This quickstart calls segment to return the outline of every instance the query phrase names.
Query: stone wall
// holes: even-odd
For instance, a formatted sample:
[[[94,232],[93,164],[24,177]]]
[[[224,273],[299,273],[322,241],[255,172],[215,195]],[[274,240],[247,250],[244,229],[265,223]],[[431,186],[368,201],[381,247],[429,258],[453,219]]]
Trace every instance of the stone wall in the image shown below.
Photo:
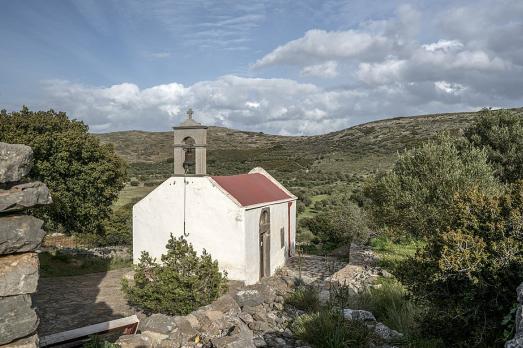
[[[519,348],[523,347],[523,283],[521,283],[516,290],[517,294],[518,307],[517,308],[515,322],[515,333],[514,338],[506,343],[505,348]]]
[[[32,167],[33,161],[33,153],[30,147],[23,145],[15,145],[0,143],[0,347],[38,347],[38,338],[36,332],[39,320],[31,302],[31,293],[36,292],[39,275],[39,264],[38,257],[35,251],[40,245],[45,233],[42,229],[43,221],[23,213],[27,209],[52,202],[48,189],[45,184],[38,182],[23,182],[24,177],[28,174]]]

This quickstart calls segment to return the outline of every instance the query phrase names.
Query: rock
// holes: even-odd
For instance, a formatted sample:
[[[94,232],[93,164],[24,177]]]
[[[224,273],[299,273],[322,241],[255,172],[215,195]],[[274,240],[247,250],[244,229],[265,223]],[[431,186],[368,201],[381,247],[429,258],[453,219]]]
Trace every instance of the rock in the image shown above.
[[[18,216],[14,216],[0,217],[0,254],[7,254],[31,251],[39,247],[45,234],[45,233],[41,228],[43,224],[43,221],[31,216],[20,215]]]
[[[120,337],[115,343],[118,345],[122,348],[146,348],[153,347],[153,344],[151,340],[152,339],[147,336],[142,334],[137,334],[133,335],[125,335]]]
[[[241,312],[240,307],[233,297],[230,295],[223,295],[216,300],[211,304],[208,307],[213,310],[221,312],[225,314],[234,315],[236,315]]]
[[[38,336],[36,334],[23,338],[22,338],[5,345],[0,345],[0,348],[35,348],[39,347],[39,340]]]
[[[192,314],[188,314],[190,315],[185,316],[186,320],[190,323],[191,327],[195,329],[195,330],[199,330],[201,325],[200,324],[196,316],[191,313]]]
[[[238,336],[226,336],[218,338],[212,340],[213,347],[218,348],[253,348],[257,347],[253,344],[252,340],[246,339],[244,339]]]
[[[0,296],[10,296],[36,292],[39,275],[39,260],[36,253],[25,253],[23,254],[19,254],[0,256]]]
[[[240,307],[246,306],[253,307],[254,307],[263,303],[264,301],[263,297],[260,294],[258,290],[254,289],[245,289],[247,290],[242,290],[236,293],[236,294],[234,298]]]
[[[159,333],[167,335],[176,328],[175,317],[162,314],[153,314],[145,319],[142,323],[141,322],[139,328],[142,332],[147,331]]]
[[[223,319],[224,315],[221,311],[209,310],[205,312],[205,316],[211,321],[215,321],[213,322],[219,321]]]
[[[31,182],[33,183],[22,184],[11,187],[9,190],[0,190],[0,213],[13,212],[40,205],[52,204],[51,196],[46,185],[40,182]]]
[[[517,294],[517,301],[521,304],[523,304],[523,283],[521,283],[517,288],[516,292]]]
[[[38,326],[39,320],[33,308],[31,308],[31,297],[27,294],[22,295],[11,296],[0,298],[0,345],[14,341],[18,338],[27,336],[35,332]]]
[[[363,310],[362,310],[343,309],[343,315],[345,319],[350,320],[356,320],[370,322],[376,322],[376,320],[374,316],[371,312]]]
[[[18,144],[9,144],[0,142],[0,183],[14,182],[18,181],[28,174],[32,167],[33,163],[33,151],[29,146]]]
[[[253,317],[248,313],[244,312],[241,312],[238,316],[238,318],[242,320],[244,323],[248,324],[254,321]]]
[[[377,323],[374,329],[375,333],[385,341],[388,342],[399,339],[401,339],[404,335],[395,330],[391,329],[382,323],[380,322],[378,323]]]
[[[519,336],[521,337],[516,337],[513,339],[505,343],[505,348],[523,348],[523,336]]]
[[[175,316],[174,319],[176,326],[176,330],[170,333],[170,338],[174,337],[178,337],[184,342],[193,341],[194,343],[194,338],[198,336],[198,332],[193,328],[191,324],[185,317],[181,316]]]
[[[253,339],[253,344],[257,347],[266,347],[267,345],[266,341],[261,337],[257,337]]]

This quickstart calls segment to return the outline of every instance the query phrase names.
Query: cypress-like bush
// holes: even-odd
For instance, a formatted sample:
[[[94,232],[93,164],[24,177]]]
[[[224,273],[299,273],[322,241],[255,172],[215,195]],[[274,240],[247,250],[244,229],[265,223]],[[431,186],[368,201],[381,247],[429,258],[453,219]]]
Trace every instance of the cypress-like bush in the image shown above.
[[[226,274],[222,274],[219,270],[217,261],[213,260],[205,250],[198,256],[192,245],[183,236],[175,239],[172,235],[166,246],[167,251],[161,258],[161,263],[156,262],[146,251],[142,253],[139,263],[136,267],[133,284],[123,279],[123,289],[130,303],[149,312],[156,312],[171,315],[185,315],[199,307],[210,303],[226,291],[227,285]]]

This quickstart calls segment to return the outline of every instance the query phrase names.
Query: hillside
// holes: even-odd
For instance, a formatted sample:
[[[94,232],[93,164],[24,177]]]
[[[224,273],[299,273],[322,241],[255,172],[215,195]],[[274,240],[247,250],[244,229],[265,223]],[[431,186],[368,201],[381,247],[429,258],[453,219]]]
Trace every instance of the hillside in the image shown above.
[[[394,162],[397,152],[410,148],[434,136],[439,132],[446,131],[452,134],[458,134],[470,125],[479,114],[475,112],[466,112],[394,118],[371,122],[327,134],[314,136],[280,136],[215,127],[209,127],[208,142],[208,172],[212,175],[227,175],[247,172],[254,167],[259,166],[263,167],[296,193],[302,192],[318,199],[348,194],[358,187],[366,176],[376,171],[389,168]],[[127,187],[122,193],[121,205],[141,198],[160,182],[172,175],[173,167],[172,159],[173,143],[172,132],[158,132],[129,131],[103,134],[97,134],[102,142],[113,144],[117,153],[130,164],[129,176],[142,183],[139,187]]]
[[[396,152],[413,146],[441,131],[457,133],[468,126],[478,114],[474,113],[451,113],[443,114],[393,118],[367,123],[339,131],[317,136],[280,136],[241,131],[218,127],[209,127],[208,144],[210,174],[220,174],[223,166],[233,171],[245,169],[258,165],[265,166],[269,169],[279,169],[279,163],[303,169],[317,169],[327,172],[346,170],[353,174],[365,174],[378,168],[388,167]],[[97,135],[103,143],[113,144],[117,153],[135,167],[155,166],[172,158],[172,132],[125,131]],[[303,166],[292,164],[292,160]],[[234,161],[239,162],[231,167]]]

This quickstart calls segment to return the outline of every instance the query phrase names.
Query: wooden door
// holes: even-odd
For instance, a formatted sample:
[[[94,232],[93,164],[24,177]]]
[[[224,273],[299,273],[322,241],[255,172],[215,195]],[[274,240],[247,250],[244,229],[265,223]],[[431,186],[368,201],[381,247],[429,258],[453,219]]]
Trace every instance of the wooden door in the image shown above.
[[[260,278],[270,276],[270,212],[269,208],[264,208],[261,213],[260,217],[259,228],[259,240],[260,268]]]

